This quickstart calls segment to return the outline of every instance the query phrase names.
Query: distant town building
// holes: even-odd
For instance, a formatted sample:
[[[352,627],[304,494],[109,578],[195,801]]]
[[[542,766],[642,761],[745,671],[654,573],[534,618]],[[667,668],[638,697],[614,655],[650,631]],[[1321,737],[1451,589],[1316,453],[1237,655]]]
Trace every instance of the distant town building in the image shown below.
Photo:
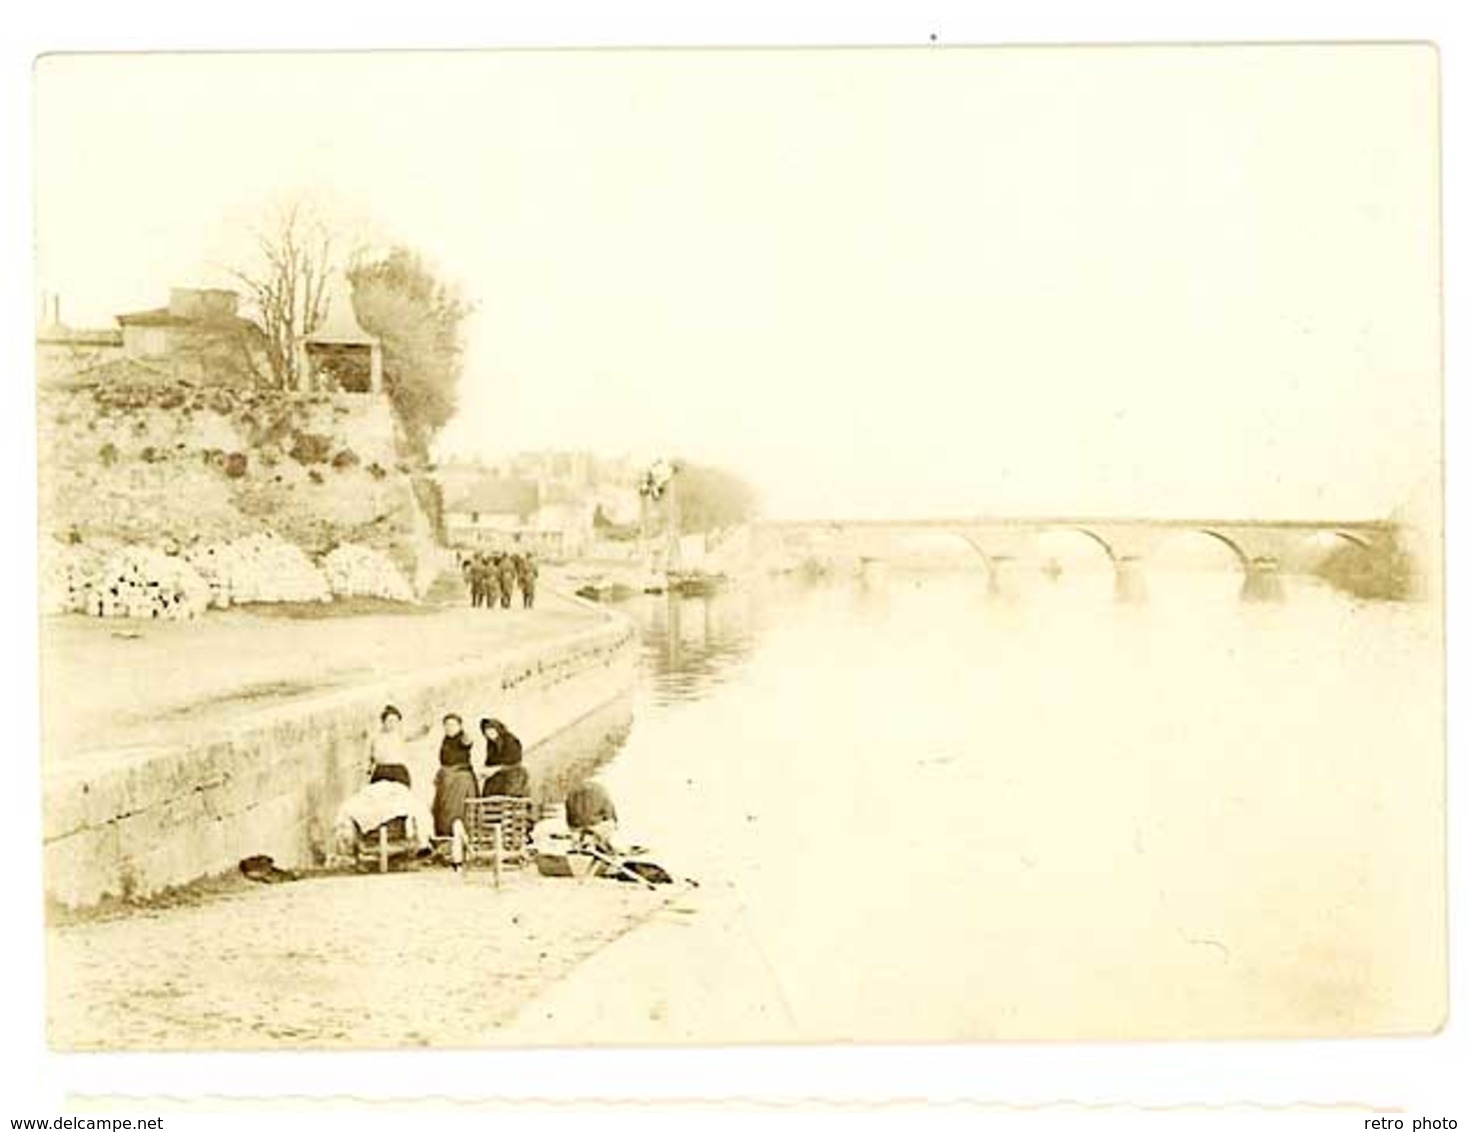
[[[593,538],[592,516],[595,508],[583,502],[545,504],[537,511],[532,520],[533,531],[526,533],[539,554],[550,559],[569,559],[581,557],[587,553]]]
[[[515,535],[525,531],[539,506],[539,495],[535,484],[524,480],[493,477],[485,477],[467,486],[460,486],[454,493],[445,487],[444,521],[445,533],[450,545],[463,548],[490,549],[506,549],[513,543]]]
[[[584,451],[519,452],[496,460],[452,458],[441,461],[433,471],[444,500],[445,531],[449,544],[461,548],[520,550],[531,549],[546,559],[569,559],[591,555],[598,536],[597,515],[605,525],[609,516],[635,530],[641,505],[635,489],[636,467],[627,457],[609,459]]]
[[[518,477],[494,475],[480,470],[480,478],[468,485],[449,486],[457,481],[452,473],[445,479],[443,467],[438,470],[445,497],[444,522],[447,543],[458,549],[513,551],[532,551],[546,560],[559,560],[584,556],[592,540],[594,506],[590,501],[546,502],[537,483]]]

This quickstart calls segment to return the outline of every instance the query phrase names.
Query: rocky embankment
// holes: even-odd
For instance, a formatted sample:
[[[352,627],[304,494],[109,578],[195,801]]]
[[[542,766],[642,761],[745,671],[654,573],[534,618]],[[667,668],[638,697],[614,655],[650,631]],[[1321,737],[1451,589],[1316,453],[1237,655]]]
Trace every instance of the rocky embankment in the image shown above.
[[[40,477],[44,581],[55,605],[79,568],[107,569],[106,559],[131,554],[106,581],[194,592],[162,605],[195,608],[198,587],[183,565],[202,576],[217,604],[222,558],[239,577],[237,600],[277,600],[270,587],[311,599],[326,593],[404,594],[404,587],[377,566],[365,567],[364,552],[387,556],[399,578],[420,595],[443,565],[434,536],[432,491],[408,463],[401,431],[387,397],[361,394],[299,394],[264,388],[197,387],[178,380],[147,383],[47,385],[39,389]],[[93,605],[124,606],[146,595],[96,593]],[[309,572],[283,560],[291,547],[324,577],[308,584]],[[341,546],[352,549],[327,561]],[[73,594],[70,607],[84,604]]]

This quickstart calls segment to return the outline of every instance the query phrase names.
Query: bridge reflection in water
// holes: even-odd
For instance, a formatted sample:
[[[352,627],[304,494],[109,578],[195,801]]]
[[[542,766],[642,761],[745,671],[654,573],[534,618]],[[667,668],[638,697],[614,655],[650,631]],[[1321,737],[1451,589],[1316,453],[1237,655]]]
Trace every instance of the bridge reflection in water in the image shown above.
[[[1281,575],[1312,572],[1333,549],[1351,547],[1367,570],[1386,568],[1401,546],[1398,524],[1389,520],[1306,520],[1047,518],[978,518],[957,519],[772,521],[759,524],[755,536],[759,554],[778,557],[811,552],[846,554],[867,563],[903,557],[903,545],[917,537],[947,536],[968,546],[983,565],[992,597],[1015,597],[1024,587],[1024,579],[1038,572],[1059,576],[1058,562],[1040,551],[1044,540],[1057,534],[1077,535],[1100,549],[1113,575],[1115,599],[1129,603],[1143,602],[1148,595],[1147,564],[1181,541],[1202,539],[1226,550],[1225,561],[1241,573],[1240,597],[1246,601],[1279,601],[1286,595]]]

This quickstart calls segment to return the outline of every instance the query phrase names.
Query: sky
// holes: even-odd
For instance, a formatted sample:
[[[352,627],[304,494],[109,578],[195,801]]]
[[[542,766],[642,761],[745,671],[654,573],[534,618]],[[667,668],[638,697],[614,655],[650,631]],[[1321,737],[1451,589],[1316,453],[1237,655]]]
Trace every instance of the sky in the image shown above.
[[[58,293],[67,324],[108,326],[114,313],[162,305],[171,285],[229,285],[224,267],[248,259],[248,230],[281,200],[308,198],[352,239],[414,246],[471,301],[460,412],[436,446],[441,456],[577,447],[647,459],[665,452],[729,467],[757,486],[772,517],[1012,514],[1329,518],[1379,517],[1437,480],[1441,433],[1437,58],[1429,46],[1356,47],[626,51],[48,56],[37,65],[37,292]]]

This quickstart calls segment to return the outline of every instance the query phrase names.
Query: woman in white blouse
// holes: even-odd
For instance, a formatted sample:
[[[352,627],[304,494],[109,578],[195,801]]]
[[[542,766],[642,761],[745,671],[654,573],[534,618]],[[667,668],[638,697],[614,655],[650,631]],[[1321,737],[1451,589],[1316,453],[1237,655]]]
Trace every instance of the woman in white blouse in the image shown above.
[[[392,781],[411,787],[411,776],[408,769],[408,750],[402,731],[402,714],[394,705],[388,704],[382,711],[380,717],[380,729],[372,738],[369,755],[369,782]]]

